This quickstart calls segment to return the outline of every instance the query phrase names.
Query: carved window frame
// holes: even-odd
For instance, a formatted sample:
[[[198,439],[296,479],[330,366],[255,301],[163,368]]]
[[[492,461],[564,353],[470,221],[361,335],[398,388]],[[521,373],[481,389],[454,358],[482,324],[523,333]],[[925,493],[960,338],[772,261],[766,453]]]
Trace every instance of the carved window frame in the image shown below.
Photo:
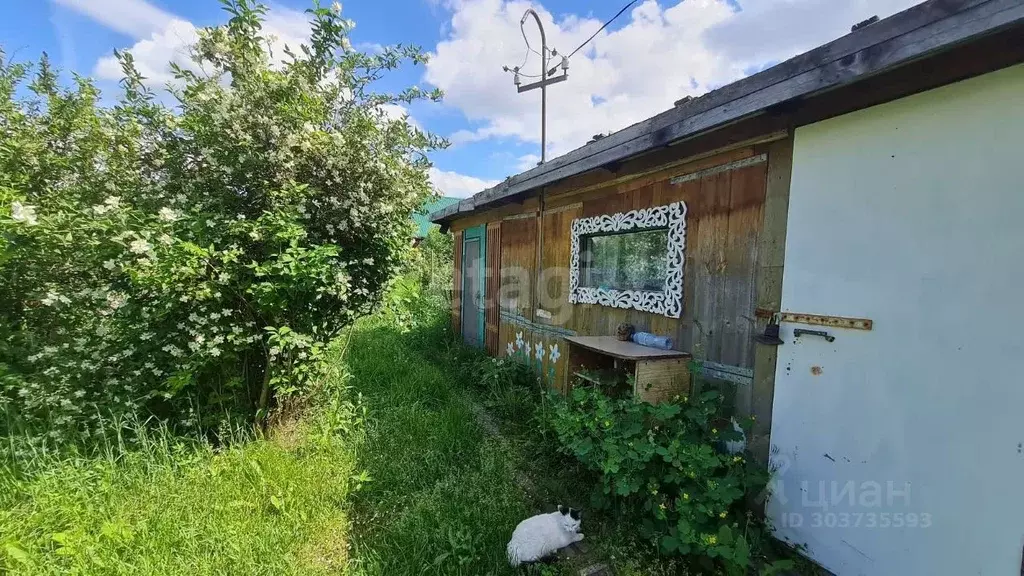
[[[569,302],[573,304],[596,304],[618,308],[628,308],[672,318],[680,318],[683,305],[683,278],[685,262],[686,204],[681,201],[666,205],[607,215],[574,219],[571,228],[571,238]],[[647,230],[666,228],[668,232],[667,261],[665,286],[662,291],[617,290],[580,286],[581,238],[592,235],[620,232],[639,232]]]

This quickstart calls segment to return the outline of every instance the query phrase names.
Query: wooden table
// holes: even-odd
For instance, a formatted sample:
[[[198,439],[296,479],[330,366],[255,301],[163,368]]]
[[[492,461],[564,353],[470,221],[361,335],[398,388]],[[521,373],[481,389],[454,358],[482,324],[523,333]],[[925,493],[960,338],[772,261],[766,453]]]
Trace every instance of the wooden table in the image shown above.
[[[580,370],[620,369],[634,376],[633,394],[642,400],[653,403],[672,399],[675,395],[688,395],[690,384],[689,363],[691,355],[685,352],[645,347],[630,341],[621,341],[612,336],[566,336],[565,340],[568,353],[566,376],[564,390],[569,391]]]

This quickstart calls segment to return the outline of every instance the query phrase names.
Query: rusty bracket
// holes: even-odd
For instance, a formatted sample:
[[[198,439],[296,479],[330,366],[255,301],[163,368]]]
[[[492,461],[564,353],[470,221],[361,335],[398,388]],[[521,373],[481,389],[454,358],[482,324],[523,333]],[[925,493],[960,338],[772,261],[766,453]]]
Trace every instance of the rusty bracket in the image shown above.
[[[872,330],[873,324],[872,319],[821,315],[789,312],[782,312],[779,316],[779,321],[784,322],[849,329],[866,330]],[[779,312],[758,307],[755,311],[755,317],[772,319]]]

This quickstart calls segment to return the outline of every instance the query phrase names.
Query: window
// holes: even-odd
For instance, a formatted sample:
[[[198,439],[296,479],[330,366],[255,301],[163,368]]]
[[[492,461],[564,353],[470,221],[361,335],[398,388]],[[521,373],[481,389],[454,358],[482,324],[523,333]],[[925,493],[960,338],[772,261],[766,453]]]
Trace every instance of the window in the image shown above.
[[[678,319],[682,314],[686,213],[686,205],[682,201],[669,204],[620,213],[575,219],[572,224],[570,246],[569,302],[573,304],[596,304],[620,308],[629,308]]]
[[[667,274],[668,228],[612,234],[586,236],[583,241],[583,263],[582,286],[610,290],[664,291]]]

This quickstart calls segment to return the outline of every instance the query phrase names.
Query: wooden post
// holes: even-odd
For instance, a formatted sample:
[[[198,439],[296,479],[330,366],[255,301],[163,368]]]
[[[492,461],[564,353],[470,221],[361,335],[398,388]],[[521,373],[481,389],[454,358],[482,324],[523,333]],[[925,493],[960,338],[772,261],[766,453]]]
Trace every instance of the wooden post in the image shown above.
[[[792,163],[793,141],[792,137],[777,141],[769,145],[767,184],[762,230],[758,242],[758,261],[755,274],[757,308],[780,311],[781,303],[785,248]],[[777,347],[756,343],[753,374],[751,414],[756,418],[748,444],[758,460],[767,464],[770,449],[770,437],[777,354]],[[756,333],[763,333],[770,319],[758,318],[756,324]]]

